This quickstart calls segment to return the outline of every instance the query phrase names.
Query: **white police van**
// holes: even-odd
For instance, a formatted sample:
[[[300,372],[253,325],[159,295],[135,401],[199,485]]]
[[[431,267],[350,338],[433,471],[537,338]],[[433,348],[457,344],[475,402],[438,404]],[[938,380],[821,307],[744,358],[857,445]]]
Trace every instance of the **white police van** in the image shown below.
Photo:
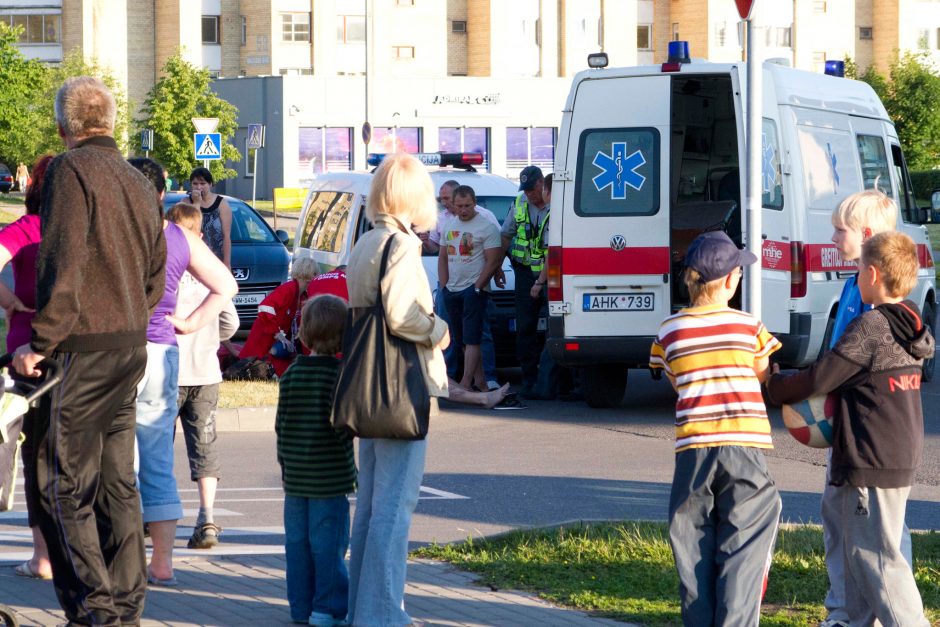
[[[558,363],[583,367],[582,388],[590,406],[614,406],[622,402],[629,368],[646,368],[652,341],[662,320],[690,302],[681,279],[681,261],[691,240],[704,230],[723,229],[741,246],[746,238],[742,215],[744,147],[744,64],[689,63],[686,42],[670,42],[671,60],[661,66],[587,70],[576,75],[564,110],[554,168],[552,227],[549,239],[549,350]],[[848,194],[876,186],[895,199],[901,211],[897,228],[911,236],[918,246],[921,268],[912,299],[922,307],[926,323],[935,326],[936,290],[931,248],[923,222],[925,210],[917,208],[896,131],[876,93],[865,83],[797,70],[771,62],[763,63],[762,186],[762,319],[783,344],[777,360],[792,366],[805,366],[817,357],[834,317],[844,280],[855,271],[855,264],[842,260],[832,242],[831,213]],[[925,366],[925,379],[932,374],[933,362]]]
[[[353,247],[360,237],[373,227],[365,215],[366,202],[373,175],[369,172],[330,172],[317,175],[310,184],[299,218],[293,250],[293,257],[312,256],[321,273],[346,264]],[[483,163],[483,155],[478,153],[419,153],[414,155],[427,165],[436,192],[446,180],[455,180],[474,189],[478,205],[490,209],[501,223],[510,210],[518,193],[516,184],[504,177],[477,171],[474,167]],[[515,363],[515,322],[514,273],[507,259],[503,261],[506,285],[499,289],[491,281],[491,325],[497,356],[497,363],[504,367]],[[433,293],[438,289],[438,257],[435,253],[421,258]],[[384,154],[369,154],[368,165],[378,166]]]

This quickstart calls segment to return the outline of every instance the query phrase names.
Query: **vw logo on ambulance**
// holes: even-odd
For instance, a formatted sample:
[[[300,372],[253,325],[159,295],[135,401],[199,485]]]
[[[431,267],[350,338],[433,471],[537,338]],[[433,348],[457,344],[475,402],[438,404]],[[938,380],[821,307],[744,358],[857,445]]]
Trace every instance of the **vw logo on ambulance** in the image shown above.
[[[610,246],[614,251],[618,252],[623,250],[626,246],[626,241],[624,236],[618,234],[611,237],[610,242]]]

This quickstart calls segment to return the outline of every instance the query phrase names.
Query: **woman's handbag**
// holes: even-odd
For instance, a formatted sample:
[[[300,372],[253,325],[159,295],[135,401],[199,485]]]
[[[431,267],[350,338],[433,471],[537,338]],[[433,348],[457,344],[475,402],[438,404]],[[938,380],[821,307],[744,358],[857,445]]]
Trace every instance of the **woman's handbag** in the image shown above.
[[[381,283],[385,273],[393,236],[387,240],[381,260],[377,301],[370,307],[350,308],[342,344],[343,360],[334,391],[334,399],[331,420],[334,428],[343,430],[355,437],[409,440],[423,440],[428,432],[431,404],[429,392],[421,367],[417,348],[415,344],[391,334],[388,330],[382,296]]]

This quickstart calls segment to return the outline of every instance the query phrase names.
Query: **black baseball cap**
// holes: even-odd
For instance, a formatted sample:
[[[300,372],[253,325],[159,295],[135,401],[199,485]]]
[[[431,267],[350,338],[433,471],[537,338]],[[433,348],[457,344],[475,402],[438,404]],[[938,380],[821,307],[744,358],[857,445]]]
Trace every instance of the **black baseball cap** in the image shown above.
[[[749,251],[739,249],[724,231],[709,231],[698,236],[689,247],[685,259],[685,264],[700,273],[702,282],[709,282],[723,277],[731,273],[737,267],[753,264],[757,261],[757,257]]]
[[[538,181],[543,178],[543,174],[540,168],[534,165],[524,167],[520,174],[520,178],[519,191],[529,191],[533,189]]]

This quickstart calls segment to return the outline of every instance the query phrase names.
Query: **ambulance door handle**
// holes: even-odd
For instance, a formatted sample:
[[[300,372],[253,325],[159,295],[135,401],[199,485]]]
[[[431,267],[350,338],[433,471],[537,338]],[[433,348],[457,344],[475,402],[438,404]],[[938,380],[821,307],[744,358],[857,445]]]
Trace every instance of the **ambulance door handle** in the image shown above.
[[[767,234],[762,234],[761,236],[763,240],[767,240],[768,238]]]

